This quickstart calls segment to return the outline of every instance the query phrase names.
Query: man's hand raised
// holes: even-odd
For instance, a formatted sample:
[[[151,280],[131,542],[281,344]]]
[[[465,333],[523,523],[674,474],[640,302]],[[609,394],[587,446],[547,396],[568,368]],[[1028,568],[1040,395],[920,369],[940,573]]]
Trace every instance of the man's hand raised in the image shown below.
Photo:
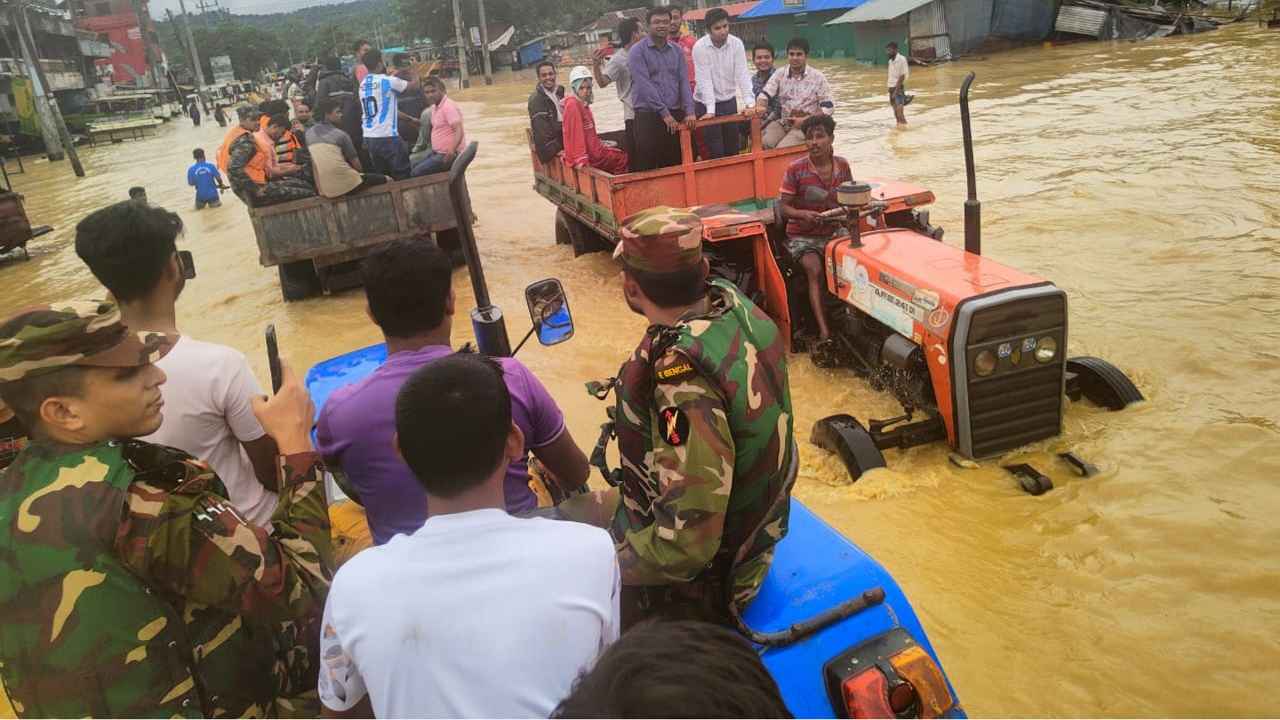
[[[287,455],[312,451],[311,432],[315,414],[314,404],[290,366],[282,360],[282,384],[279,392],[270,397],[253,398],[253,412],[266,433],[276,441],[280,454]]]

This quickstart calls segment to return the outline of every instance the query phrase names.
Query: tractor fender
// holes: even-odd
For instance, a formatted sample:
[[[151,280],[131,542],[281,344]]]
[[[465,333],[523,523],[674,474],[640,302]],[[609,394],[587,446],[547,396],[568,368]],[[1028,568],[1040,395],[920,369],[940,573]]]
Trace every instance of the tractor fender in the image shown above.
[[[852,481],[857,481],[864,472],[873,468],[885,467],[886,463],[882,454],[867,429],[855,418],[847,414],[838,414],[821,419],[814,424],[810,440],[815,445],[827,451],[838,455],[849,471]]]

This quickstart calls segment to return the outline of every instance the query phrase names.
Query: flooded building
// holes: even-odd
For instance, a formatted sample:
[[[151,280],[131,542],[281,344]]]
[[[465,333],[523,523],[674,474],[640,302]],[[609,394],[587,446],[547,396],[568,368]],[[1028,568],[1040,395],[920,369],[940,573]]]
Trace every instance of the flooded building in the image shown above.
[[[164,84],[161,66],[161,54],[159,40],[149,12],[148,0],[66,0],[77,28],[99,34],[111,45],[113,52],[110,58],[99,63],[110,67],[113,83],[141,87],[158,87]]]
[[[821,58],[855,57],[855,43],[852,34],[845,28],[826,24],[851,9],[862,5],[869,0],[762,0],[759,4],[739,16],[740,21],[763,21],[766,39],[782,54],[787,42],[794,37],[803,37],[809,41],[811,48],[811,56]]]
[[[1042,40],[1052,31],[1056,10],[1055,3],[1042,0],[869,0],[826,23],[830,29],[849,34],[855,48],[854,57],[861,61],[879,64],[886,63],[885,45],[891,41],[909,50],[908,55],[912,60],[937,61],[999,45],[1013,45]]]
[[[730,3],[718,6],[729,14],[730,32],[742,40],[748,51],[757,41],[768,41],[768,20],[763,18],[750,19],[741,17],[760,4],[759,0],[754,0],[747,2]],[[706,14],[710,8],[699,8],[686,11],[683,18],[695,36],[700,36],[706,33],[705,20]]]

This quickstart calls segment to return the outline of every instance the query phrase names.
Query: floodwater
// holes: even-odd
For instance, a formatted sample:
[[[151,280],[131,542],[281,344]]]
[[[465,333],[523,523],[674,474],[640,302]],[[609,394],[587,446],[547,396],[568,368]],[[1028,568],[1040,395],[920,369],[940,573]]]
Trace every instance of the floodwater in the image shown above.
[[[1241,24],[1214,33],[1140,43],[1093,43],[1028,49],[911,72],[910,128],[896,131],[884,100],[883,69],[823,62],[837,97],[838,149],[860,174],[902,177],[932,188],[939,199],[932,216],[961,244],[964,177],[956,97],[964,73],[977,72],[973,108],[985,251],[999,260],[1051,279],[1069,292],[1073,353],[1107,357],[1134,378],[1149,402],[1118,414],[1076,405],[1068,414],[1064,435],[1016,454],[1054,477],[1055,491],[1031,498],[995,463],[960,470],[941,445],[887,454],[890,466],[851,485],[840,463],[804,441],[797,495],[888,567],[911,597],[967,708],[975,715],[1269,715],[1280,679],[1280,489],[1280,171],[1280,34]],[[73,225],[88,212],[144,184],[153,203],[181,211],[200,274],[179,303],[179,323],[185,333],[241,348],[265,378],[263,325],[275,322],[284,355],[299,368],[377,340],[358,292],[284,305],[274,270],[259,267],[248,216],[230,194],[224,208],[194,212],[183,174],[195,145],[213,154],[222,131],[176,119],[150,140],[82,150],[89,177],[76,181],[66,165],[33,160],[12,183],[26,195],[31,221],[56,225],[56,232],[32,243],[32,261],[0,263],[0,307],[101,293],[74,254]],[[521,355],[558,397],[579,444],[592,443],[604,409],[584,393],[582,382],[612,375],[645,325],[625,309],[615,266],[602,254],[577,258],[553,241],[553,207],[533,192],[523,133],[529,76],[457,95],[481,152],[469,175],[486,273],[516,341],[526,328],[521,288],[548,275],[564,280],[577,323],[577,336],[564,346],[527,346]],[[846,371],[816,370],[805,356],[791,358],[797,433],[806,441],[812,422],[833,412],[888,418],[899,408]],[[1104,470],[1092,479],[1076,479],[1053,454],[1071,448]],[[613,92],[600,91],[596,113],[602,128],[621,123]],[[475,305],[462,273],[455,278],[460,311]],[[471,335],[461,318],[454,341]]]

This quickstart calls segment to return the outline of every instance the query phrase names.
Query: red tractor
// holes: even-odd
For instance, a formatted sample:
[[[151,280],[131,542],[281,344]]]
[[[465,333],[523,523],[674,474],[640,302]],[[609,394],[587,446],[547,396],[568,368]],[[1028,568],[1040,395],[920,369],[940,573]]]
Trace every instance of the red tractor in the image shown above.
[[[968,75],[960,92],[968,188],[964,249],[947,245],[919,207],[933,202],[933,193],[906,183],[875,180],[845,184],[838,189],[838,207],[825,215],[843,221],[850,234],[827,244],[825,258],[830,323],[837,347],[831,360],[868,378],[874,388],[892,392],[905,409],[899,417],[863,422],[846,413],[825,418],[814,424],[812,442],[840,456],[855,481],[865,470],[886,465],[881,451],[945,440],[963,459],[987,458],[1061,433],[1067,399],[1086,399],[1116,411],[1144,398],[1131,381],[1113,365],[1094,357],[1068,357],[1068,305],[1066,293],[1046,279],[1011,268],[980,254],[980,207],[976,195],[968,95],[974,75]],[[811,316],[802,294],[803,272],[777,261],[783,256],[773,251],[784,223],[738,214],[719,214],[708,208],[704,231],[714,272],[738,281],[779,324],[788,338]],[[1025,491],[1038,495],[1052,488],[1052,481],[1030,465],[1008,465]],[[1070,452],[1061,454],[1080,474],[1091,475],[1096,469]]]

